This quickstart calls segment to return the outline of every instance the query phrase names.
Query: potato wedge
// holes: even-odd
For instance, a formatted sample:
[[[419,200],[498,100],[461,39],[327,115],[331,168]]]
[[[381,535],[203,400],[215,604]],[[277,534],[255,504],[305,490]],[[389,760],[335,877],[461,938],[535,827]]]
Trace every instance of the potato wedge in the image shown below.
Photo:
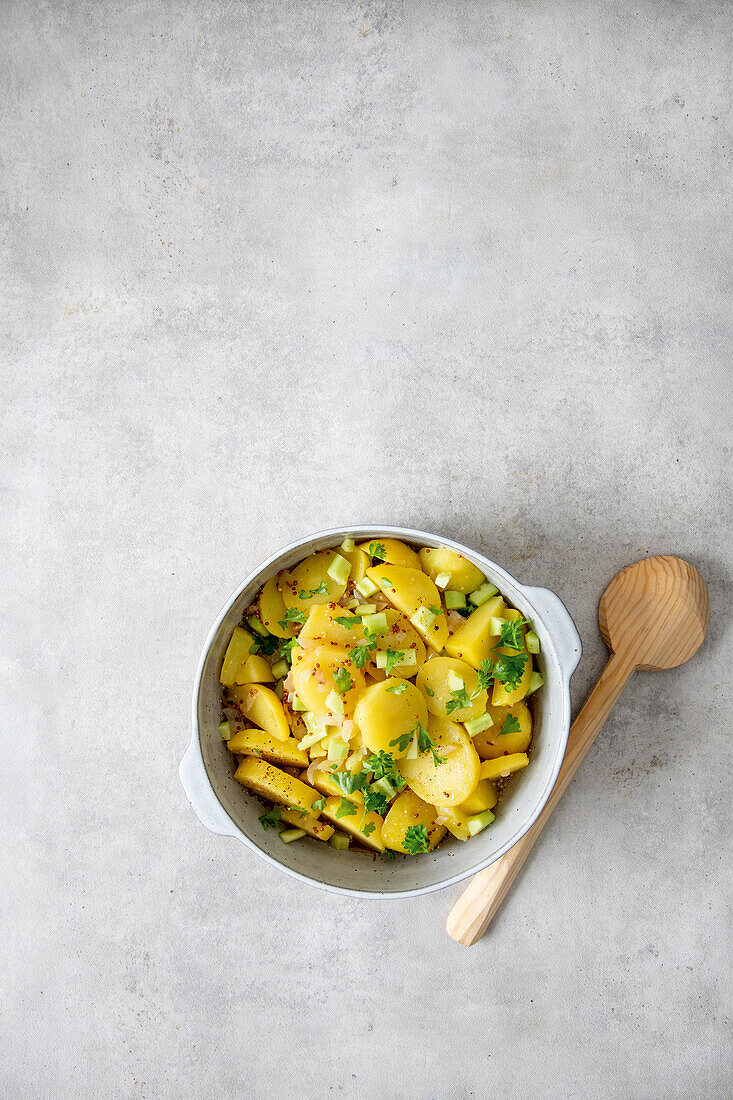
[[[403,791],[393,802],[384,820],[382,831],[382,839],[386,847],[394,851],[405,853],[404,838],[409,827],[422,825],[426,827],[428,840],[431,850],[436,847],[447,831],[444,825],[438,825],[436,821],[437,813],[435,807],[426,803],[414,791]]]
[[[416,680],[416,686],[425,694],[428,711],[436,716],[458,722],[464,722],[481,715],[485,713],[488,695],[486,689],[479,689],[477,671],[466,662],[456,658],[437,656],[425,664],[418,674]],[[468,706],[454,707],[449,714],[447,707],[459,700],[458,695],[461,690],[465,692],[470,701]],[[452,684],[458,680],[464,685],[462,689],[453,689]]]
[[[350,582],[357,583],[363,579],[370,564],[368,555],[357,546],[353,551],[347,552],[342,549],[338,551],[342,556],[348,559],[351,564]]]
[[[415,759],[403,759],[399,761],[399,769],[411,789],[430,805],[458,805],[467,799],[477,786],[479,779],[480,759],[471,741],[462,725],[431,715],[428,722],[428,732],[434,742],[438,756],[445,757],[444,763],[435,764],[432,752],[423,752]]]
[[[236,675],[241,665],[251,654],[253,644],[253,637],[251,633],[238,625],[233,631],[229,644],[225,653],[220,674],[220,683],[228,688],[234,685]]]
[[[321,841],[328,841],[334,832],[333,828],[314,814],[307,814],[300,810],[291,808],[282,810],[280,820],[295,827],[303,829],[309,835]]]
[[[298,808],[312,813],[312,804],[319,799],[318,792],[298,779],[287,774],[273,765],[255,757],[247,757],[238,767],[235,773],[236,780],[259,795],[275,803]]]
[[[499,796],[493,783],[487,779],[481,779],[474,790],[465,801],[456,808],[468,817],[494,808],[498,801]]]
[[[349,796],[348,798],[340,797],[329,797],[321,814],[338,828],[352,836],[360,843],[372,849],[380,852],[384,851],[385,846],[382,839],[383,818],[374,811],[364,816],[363,809]]]
[[[530,761],[526,753],[516,753],[511,755],[483,761],[480,766],[481,779],[495,780],[501,778],[505,778],[525,768]]]
[[[491,629],[491,618],[504,616],[505,603],[500,595],[491,598],[473,612],[470,616],[445,642],[445,650],[451,657],[463,659],[476,669],[480,668],[482,661],[495,656],[492,650],[498,640],[498,634]]]
[[[278,582],[286,575],[281,573],[274,577],[270,578],[263,587],[258,598],[258,609],[260,620],[270,633],[279,638],[285,638],[294,636],[301,626],[298,622],[281,624],[285,620],[286,608]]]
[[[241,663],[235,677],[235,684],[240,685],[252,683],[267,683],[276,681],[270,664],[264,657],[253,653]]]
[[[354,715],[364,745],[372,752],[384,751],[392,754],[395,761],[407,752],[410,740],[409,736],[419,723],[425,726],[427,721],[427,710],[424,697],[411,682],[392,676],[381,683],[374,684],[365,690],[355,708]],[[399,694],[393,691],[395,687],[400,688]]]
[[[490,759],[527,751],[532,741],[532,715],[526,703],[520,702],[511,707],[488,707],[488,712],[493,719],[494,725],[473,738],[473,742],[481,759]],[[520,728],[518,732],[500,734],[506,720],[510,716],[518,720]]]
[[[383,560],[388,563],[417,569],[421,568],[420,559],[417,553],[400,540],[388,538],[378,538],[361,544],[357,548],[368,554],[371,543],[379,543],[384,550],[385,556]],[[380,564],[377,560],[376,565]]]
[[[307,752],[298,748],[298,743],[295,738],[289,736],[287,740],[281,740],[257,728],[247,728],[238,732],[228,741],[227,746],[231,752],[246,755],[259,755],[271,762],[284,766],[293,767],[298,766],[307,767],[309,760]]]
[[[462,555],[455,551],[445,548],[421,548],[419,552],[420,565],[433,582],[438,575],[446,573],[450,574],[450,581],[447,586],[448,589],[468,594],[476,590],[486,579],[483,573]]]
[[[290,729],[282,703],[271,689],[259,684],[248,684],[230,689],[230,695],[242,712],[252,723],[279,740],[286,741],[290,736]]]
[[[442,650],[448,638],[448,627],[446,618],[442,608],[440,593],[429,577],[418,568],[382,563],[367,570],[367,575],[381,590],[390,603],[411,620],[424,608],[439,610],[437,616],[431,619],[430,626],[423,630],[417,623],[413,623],[429,646],[438,653]]]
[[[344,648],[321,645],[313,649],[301,651],[292,667],[294,690],[303,704],[313,713],[320,717],[327,717],[332,713],[326,703],[331,692],[337,691],[342,704],[344,717],[351,718],[358,700],[364,691],[366,685],[363,672],[349,661],[350,650]],[[350,686],[347,691],[338,693],[341,674],[348,674]]]

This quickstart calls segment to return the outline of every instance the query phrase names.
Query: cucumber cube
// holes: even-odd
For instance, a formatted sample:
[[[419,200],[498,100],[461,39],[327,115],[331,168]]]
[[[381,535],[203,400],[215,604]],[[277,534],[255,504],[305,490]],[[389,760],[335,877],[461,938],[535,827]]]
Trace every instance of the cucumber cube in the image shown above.
[[[530,695],[544,685],[544,679],[540,673],[536,670],[532,672],[528,689],[527,695]]]
[[[498,588],[489,582],[485,582],[470,594],[469,599],[475,606],[479,607],[498,592]]]
[[[326,706],[332,714],[344,714],[344,706],[342,698],[338,692],[334,690],[331,690],[325,700]]]
[[[428,607],[421,605],[417,612],[410,618],[410,622],[420,631],[425,634],[431,629],[437,617]]]
[[[387,633],[389,629],[387,618],[385,612],[381,612],[375,614],[364,616],[362,622],[364,629],[373,635],[379,635]]]
[[[349,748],[348,744],[339,738],[332,738],[328,744],[327,757],[329,761],[341,762],[347,758]]]
[[[303,712],[307,711],[307,708],[296,694],[293,694],[291,701],[291,707],[293,711],[298,712]]]
[[[503,618],[494,616],[490,618],[490,635],[500,635],[502,627],[507,621]]]
[[[449,671],[447,679],[449,690],[452,692],[462,691],[465,687],[465,683],[463,679],[455,674],[453,671]]]
[[[356,546],[355,541],[351,538],[346,538],[342,543],[340,549],[347,553],[351,553],[355,550]]]
[[[272,665],[272,672],[276,679],[279,679],[287,676],[289,671],[289,663],[283,659],[276,662]]]
[[[376,613],[376,604],[368,603],[357,605],[354,609],[354,614],[358,616],[369,615]]]
[[[447,609],[453,609],[453,610],[466,607],[466,598],[464,594],[460,592],[450,590],[445,592],[445,604]]]
[[[247,623],[252,631],[261,636],[266,638],[269,634],[269,631],[264,626],[260,620],[255,614],[247,618]]]
[[[446,572],[442,572],[436,576],[434,582],[437,587],[441,589],[446,589],[451,579],[451,574]]]
[[[467,827],[470,835],[474,836],[479,833],[495,820],[495,816],[489,809],[467,819]]]
[[[347,850],[350,845],[350,838],[342,833],[334,832],[328,842],[335,850]]]
[[[416,651],[411,649],[407,650],[397,651],[399,655],[399,660],[393,664],[397,666],[413,666],[417,664]],[[378,651],[375,657],[375,661],[377,668],[386,669],[388,656],[387,651]]]
[[[369,598],[379,591],[379,586],[371,580],[372,579],[366,576],[356,583],[355,588],[358,593],[365,599]]]
[[[541,650],[540,641],[538,636],[534,630],[529,630],[525,636],[525,645],[528,652],[532,654],[539,654]]]
[[[224,721],[219,724],[218,728],[220,735],[221,741],[227,741],[232,737],[231,728],[229,722]]]
[[[494,723],[490,715],[488,713],[479,716],[464,723],[466,729],[470,736],[473,737],[491,727]]]
[[[304,830],[297,828],[292,828],[290,829],[286,829],[279,833],[279,838],[284,844],[288,844],[298,840],[305,836],[306,834]]]
[[[337,553],[327,571],[327,575],[338,584],[346,584],[349,578],[351,570],[351,563],[345,558]]]

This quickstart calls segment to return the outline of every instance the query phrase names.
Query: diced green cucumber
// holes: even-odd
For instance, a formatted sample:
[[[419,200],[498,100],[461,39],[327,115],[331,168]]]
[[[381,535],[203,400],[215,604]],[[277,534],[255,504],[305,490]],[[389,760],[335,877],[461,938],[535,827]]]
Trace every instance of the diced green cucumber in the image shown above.
[[[457,591],[449,590],[445,592],[445,604],[447,609],[452,610],[466,607],[466,596],[462,593]]]
[[[527,695],[530,695],[544,685],[544,678],[536,669],[531,675]]]
[[[381,612],[375,614],[364,616],[361,621],[364,629],[373,635],[379,635],[387,633],[389,629],[387,618],[385,612]]]
[[[334,832],[332,836],[329,839],[328,843],[334,848],[338,850],[347,850],[350,845],[350,838],[344,834],[339,832]]]
[[[365,599],[369,598],[379,591],[379,586],[373,581],[369,577],[365,576],[355,584],[355,590]]]
[[[421,632],[426,633],[430,630],[437,618],[437,617],[428,607],[421,605],[417,612],[410,618],[410,622]]]
[[[307,835],[303,829],[295,828],[290,829],[286,829],[279,833],[279,838],[284,844],[288,844],[298,840]]]
[[[269,632],[261,622],[258,616],[252,615],[247,618],[247,623],[252,631],[263,637],[269,636]]]
[[[223,721],[219,724],[218,728],[220,735],[221,741],[227,741],[232,738],[232,734],[230,724],[228,721]]]
[[[495,816],[491,810],[486,810],[481,813],[473,816],[467,819],[467,827],[470,835],[474,836],[482,831],[495,820]]]
[[[326,733],[325,729],[321,728],[320,729],[309,732],[298,744],[299,749],[305,750],[318,743],[323,738]]]
[[[276,679],[287,677],[290,667],[288,662],[283,659],[276,662],[272,665],[272,672]]]
[[[469,599],[475,606],[479,607],[498,592],[498,588],[489,582],[485,582],[475,590],[469,594]]]
[[[491,727],[494,723],[490,715],[488,713],[469,720],[464,723],[466,729],[470,736],[473,737]]]
[[[389,800],[395,797],[397,790],[386,776],[370,784],[370,790],[374,793],[381,793]]]
[[[336,690],[331,690],[325,700],[326,706],[332,714],[344,714],[344,706],[342,698]]]
[[[413,666],[417,664],[416,650],[410,649],[408,650],[395,651],[399,654],[399,660],[393,662],[393,666]],[[375,658],[376,667],[382,669],[386,669],[388,657],[388,651],[377,651]]]
[[[279,679],[276,683],[274,689],[273,689],[277,697],[282,701],[284,694],[284,679]]]
[[[502,627],[508,621],[501,617],[492,616],[490,619],[489,631],[491,635],[500,635]]]
[[[435,577],[434,582],[437,587],[441,589],[446,589],[451,579],[451,574],[447,572],[442,572]]]
[[[354,539],[350,538],[346,538],[342,543],[340,549],[347,553],[351,553],[355,550],[356,546]]]
[[[345,558],[338,554],[336,554],[327,571],[327,575],[338,584],[346,584],[349,578],[351,570],[351,563]]]
[[[354,614],[358,616],[361,615],[370,615],[376,613],[376,604],[371,603],[359,604],[354,609]]]
[[[332,738],[328,743],[327,757],[329,761],[336,762],[340,762],[346,759],[349,749],[349,745],[340,738]]]
[[[308,708],[300,699],[297,694],[293,694],[291,702],[291,707],[293,711],[298,712],[306,712]]]
[[[525,647],[529,653],[535,655],[540,653],[541,649],[539,637],[534,630],[529,630],[525,636]]]
[[[454,692],[458,692],[464,690],[465,686],[464,680],[451,670],[448,673],[447,679],[449,691]]]

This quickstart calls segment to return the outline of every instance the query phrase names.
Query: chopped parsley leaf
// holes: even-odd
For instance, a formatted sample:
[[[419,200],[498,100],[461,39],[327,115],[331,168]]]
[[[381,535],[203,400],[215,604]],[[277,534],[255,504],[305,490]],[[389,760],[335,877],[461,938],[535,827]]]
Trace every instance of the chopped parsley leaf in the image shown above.
[[[386,657],[385,674],[388,676],[395,665],[400,663],[402,656],[402,651],[395,651],[387,648],[386,653]]]
[[[426,826],[423,824],[409,826],[405,834],[403,844],[408,853],[413,855],[429,851],[429,846]]]
[[[335,816],[338,819],[348,816],[355,816],[357,812],[357,807],[352,801],[342,798],[336,811]]]
[[[502,647],[506,647],[518,650],[523,648],[523,643],[522,626],[529,625],[527,619],[521,618],[516,620],[509,620],[502,623],[499,640],[495,648]]]
[[[521,729],[519,720],[515,716],[509,715],[506,718],[498,735],[519,733]]]
[[[368,779],[368,773],[364,771],[354,774],[342,771],[336,771],[331,777],[340,790],[345,795],[352,794],[354,791],[362,789],[366,786]]]
[[[414,729],[413,729],[390,741],[390,747],[397,746],[398,750],[403,753],[406,751],[413,737]]]
[[[526,652],[509,655],[500,655],[493,663],[493,678],[502,683],[507,690],[511,690],[517,687],[522,678],[525,666],[530,657]]]
[[[426,729],[418,722],[416,727],[418,739],[418,751],[424,752],[430,751],[432,754],[435,768],[440,764],[444,763],[447,757],[441,757],[437,752],[435,744]]]
[[[382,561],[386,560],[386,550],[384,544],[377,541],[371,541],[367,550],[372,566],[377,561]]]
[[[352,629],[356,627],[361,627],[361,616],[351,615],[353,616],[343,616],[335,617],[334,621],[338,624],[348,629]]]
[[[353,686],[353,682],[348,670],[342,667],[332,674],[332,678],[340,695],[342,695],[349,691]]]
[[[364,797],[365,815],[371,812],[375,812],[381,815],[386,814],[388,807],[388,801],[385,795],[381,793],[364,790]]]
[[[364,824],[361,830],[364,836],[368,837],[375,831],[376,825],[374,822],[369,822]]]
[[[320,812],[324,809],[325,805],[325,797],[321,797],[313,802],[311,807],[311,811],[316,813]]]
[[[328,588],[325,581],[321,581],[317,587],[309,591],[304,590],[300,590],[299,595],[299,600],[307,600],[317,595],[328,594]]]
[[[387,687],[386,690],[388,693],[392,693],[398,695],[402,694],[406,689],[407,684],[406,681],[401,681],[400,683]]]
[[[300,611],[295,608],[287,609],[283,620],[280,620],[278,624],[284,630],[289,624],[296,623],[301,624],[305,623],[306,616],[304,611]]]
[[[282,810],[276,806],[274,809],[260,816],[259,821],[265,830],[267,828],[276,826],[280,820]]]
[[[446,712],[449,716],[455,710],[467,708],[471,707],[471,698],[464,688],[450,692],[451,698],[446,704]]]

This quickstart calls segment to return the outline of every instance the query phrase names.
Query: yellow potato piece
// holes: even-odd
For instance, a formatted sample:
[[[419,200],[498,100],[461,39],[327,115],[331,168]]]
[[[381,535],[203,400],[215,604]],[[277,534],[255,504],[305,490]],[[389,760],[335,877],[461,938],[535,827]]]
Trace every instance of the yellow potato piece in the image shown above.
[[[235,683],[235,677],[241,665],[251,654],[253,642],[252,634],[243,628],[238,626],[234,629],[224,657],[220,677],[221,684],[231,688]]]
[[[472,793],[465,801],[456,808],[468,817],[494,808],[498,801],[499,796],[493,783],[487,779],[481,779]]]
[[[367,554],[357,546],[353,551],[347,552],[341,549],[337,552],[350,561],[351,567],[350,582],[356,583],[363,579],[369,566],[369,559]]]
[[[235,773],[236,780],[259,795],[273,802],[299,808],[312,813],[312,804],[319,799],[318,792],[295,777],[289,775],[273,765],[255,757],[247,757],[238,767]]]
[[[442,573],[449,573],[451,577],[446,589],[465,593],[474,592],[486,579],[483,573],[462,555],[452,550],[445,548],[421,548],[419,552],[420,563],[423,569],[432,580]]]
[[[235,683],[239,685],[253,683],[267,683],[275,680],[270,663],[263,657],[256,654],[252,654],[240,665],[235,677]]]
[[[350,795],[346,798],[338,797],[329,797],[321,813],[338,828],[354,837],[358,842],[372,849],[380,852],[384,851],[385,846],[382,839],[382,828],[384,823],[382,817],[375,812],[364,815],[363,808],[356,804]],[[343,809],[342,802],[348,802],[355,808],[356,813],[338,817],[338,812]]]
[[[485,659],[495,657],[491,648],[497,644],[498,634],[491,632],[490,622],[493,617],[504,617],[505,602],[500,595],[491,598],[473,612],[469,617],[450,637],[444,644],[446,652],[452,657],[463,659],[478,670]]]
[[[412,791],[403,791],[393,802],[385,818],[382,830],[382,838],[386,847],[394,851],[405,853],[404,838],[409,826],[426,826],[428,840],[431,850],[436,847],[445,834],[446,830],[444,825],[438,825],[436,821],[437,813],[435,807],[426,803]]]
[[[311,607],[304,625],[298,636],[298,640],[302,642],[312,640],[341,647],[352,648],[364,637],[360,617],[353,615],[350,611],[335,603],[329,603]],[[336,622],[337,617],[353,621],[354,626],[348,627]]]
[[[306,752],[298,748],[298,742],[294,737],[290,737],[286,740],[281,740],[259,729],[247,728],[234,734],[227,744],[230,751],[237,754],[252,755],[259,754],[270,762],[289,767],[308,765],[308,756]]]
[[[364,745],[372,752],[384,751],[392,754],[394,759],[404,756],[408,748],[407,737],[419,723],[425,726],[427,719],[427,710],[424,697],[412,683],[397,677],[392,676],[384,681],[368,687],[357,703],[354,715]],[[402,685],[406,686],[400,694],[391,693],[388,688]],[[402,747],[394,743],[403,739]]]
[[[367,576],[378,585],[390,603],[410,619],[423,607],[439,609],[442,607],[440,593],[429,577],[418,568],[381,563],[367,570]],[[448,638],[448,624],[442,609],[427,631],[418,630],[429,646],[438,653],[442,650]]]
[[[261,590],[258,599],[258,611],[260,620],[270,633],[279,638],[287,638],[295,635],[299,629],[299,623],[287,623],[284,627],[280,626],[280,622],[285,620],[286,608],[279,585],[280,579],[284,577],[285,573],[281,573],[267,581]]]
[[[294,689],[300,700],[311,712],[321,717],[327,717],[330,713],[326,700],[330,693],[338,690],[334,675],[344,668],[349,675],[351,683],[349,690],[339,695],[343,704],[343,714],[348,719],[354,714],[354,708],[366,685],[363,672],[349,662],[350,651],[344,648],[321,645],[313,649],[301,651],[292,667]]]
[[[492,705],[510,707],[525,697],[528,691],[533,668],[532,656],[527,653],[526,649],[519,650],[503,647],[496,651],[495,656],[509,654],[515,655],[519,652],[527,657],[522,676],[516,688],[508,690],[499,682],[494,682],[492,694]],[[516,620],[522,618],[521,613],[514,609],[507,609],[503,617],[508,620]],[[526,625],[521,630],[523,639],[527,629]]]
[[[376,652],[390,650],[395,651],[414,650],[416,655],[416,665],[395,665],[390,674],[403,678],[413,678],[426,661],[426,647],[418,631],[401,612],[390,608],[385,611],[389,628],[387,633],[376,636],[377,650],[371,652],[365,669],[376,681],[383,681],[386,677],[385,670],[377,668],[375,660]]]
[[[481,759],[490,759],[525,751],[529,748],[532,738],[532,715],[526,703],[520,702],[511,707],[487,707],[488,711],[495,724],[472,739]],[[516,717],[521,727],[517,733],[499,734],[508,716]]]
[[[282,595],[286,608],[308,613],[311,606],[339,601],[346,590],[346,583],[339,583],[328,576],[328,570],[339,552],[332,550],[320,550],[304,559],[287,575],[283,578],[281,586]]]
[[[363,807],[363,795],[361,791],[357,790],[345,796],[341,789],[336,783],[332,777],[332,773],[322,771],[318,771],[314,773],[313,786],[322,794],[338,798],[342,797],[346,797],[355,802],[359,805]],[[306,782],[306,774],[305,772],[299,777]]]
[[[333,828],[314,814],[303,814],[303,811],[296,809],[282,809],[280,821],[304,830],[308,834],[322,841],[327,841],[334,833]]]
[[[480,766],[481,779],[495,780],[499,778],[504,778],[526,767],[530,761],[526,753],[516,753],[511,755],[483,761]]]
[[[290,737],[290,729],[282,703],[272,690],[260,684],[250,684],[230,689],[231,697],[251,722],[277,739],[284,741]]]
[[[416,686],[425,694],[428,711],[432,714],[442,718],[449,718],[455,722],[463,722],[486,713],[487,693],[485,689],[478,690],[478,673],[465,661],[454,658],[437,656],[426,663],[416,677]],[[448,714],[447,706],[455,701],[450,682],[451,674],[464,682],[464,689],[471,701],[470,705],[455,708]]]
[[[432,753],[428,751],[420,754],[417,759],[400,760],[399,769],[412,790],[428,804],[449,806],[461,804],[473,792],[479,780],[480,760],[471,740],[463,728],[456,723],[431,715],[428,724],[428,732],[435,743],[437,755],[445,757],[445,761],[436,766]]]
[[[372,542],[381,544],[384,549],[386,556],[384,560],[388,563],[418,569],[420,568],[420,559],[417,553],[400,540],[388,538],[375,538],[359,545],[358,549],[368,553],[368,549]]]
[[[464,842],[470,839],[471,835],[468,828],[468,819],[471,815],[466,812],[462,806],[437,806],[436,809],[438,816],[446,818],[445,826],[450,833],[457,839]]]

